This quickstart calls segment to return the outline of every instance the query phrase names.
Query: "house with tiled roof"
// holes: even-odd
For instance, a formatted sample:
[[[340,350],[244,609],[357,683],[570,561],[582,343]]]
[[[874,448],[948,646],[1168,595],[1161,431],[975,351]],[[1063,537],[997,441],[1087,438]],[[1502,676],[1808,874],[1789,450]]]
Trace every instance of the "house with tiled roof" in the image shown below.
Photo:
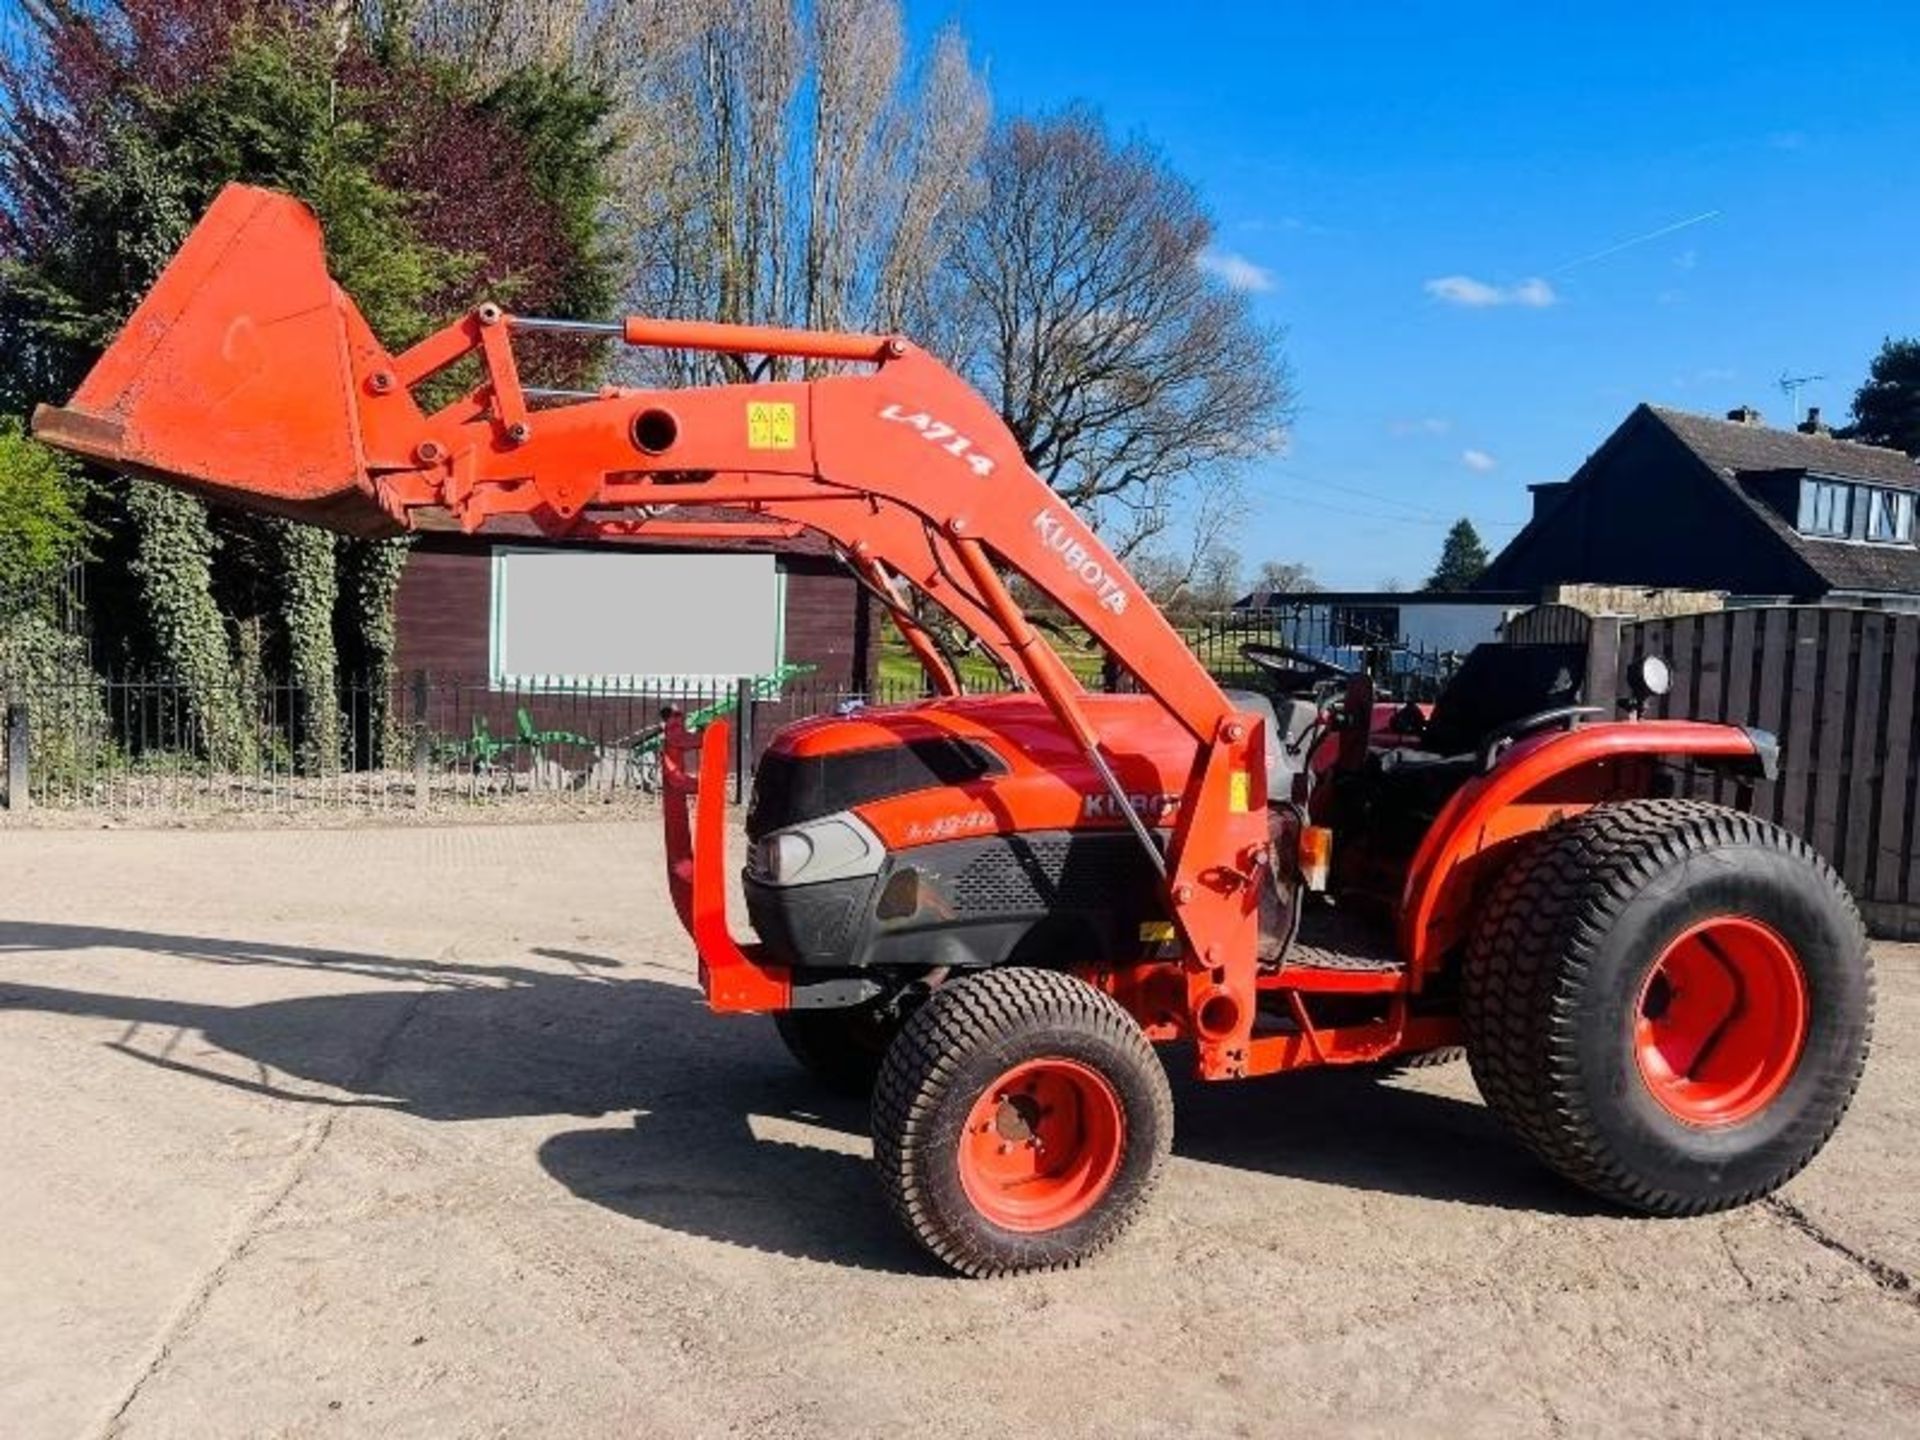
[[[1724,592],[1733,602],[1767,599],[1920,611],[1920,545],[1916,544],[1916,508],[1920,506],[1920,466],[1903,452],[1835,438],[1814,410],[1797,428],[1770,427],[1749,407],[1715,418],[1644,404],[1635,409],[1569,480],[1533,486],[1533,518],[1493,560],[1476,588],[1509,591],[1578,583]]]

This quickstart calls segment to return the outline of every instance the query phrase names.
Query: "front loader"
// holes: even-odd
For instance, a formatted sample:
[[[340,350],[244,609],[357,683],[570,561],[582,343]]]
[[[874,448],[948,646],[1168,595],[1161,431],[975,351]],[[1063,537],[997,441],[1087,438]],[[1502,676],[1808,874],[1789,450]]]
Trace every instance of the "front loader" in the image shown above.
[[[1483,647],[1430,708],[1396,707],[1325,658],[1255,646],[1270,684],[1224,692],[1098,537],[1033,474],[1001,419],[962,380],[903,338],[634,318],[616,326],[518,316],[486,303],[399,355],[389,353],[326,272],[318,223],[289,197],[236,185],[225,190],[70,402],[35,416],[39,436],[106,466],[361,536],[511,523],[581,540],[712,535],[714,506],[740,513],[722,534],[820,532],[882,601],[927,670],[931,699],[799,722],[773,737],[746,812],[748,941],[728,911],[724,719],[696,732],[670,714],[663,767],[670,895],[698,951],[700,986],[714,1011],[771,1014],[793,1054],[824,1082],[871,1093],[875,1163],[896,1213],[924,1247],[960,1272],[983,1275],[1075,1264],[1110,1243],[1142,1208],[1170,1152],[1174,1110],[1158,1046],[1184,1052],[1203,1081],[1416,1059],[1463,1044],[1486,1101],[1545,1163],[1614,1204],[1661,1216],[1717,1211],[1771,1192],[1813,1158],[1847,1109],[1867,1056],[1873,984],[1857,909],[1830,868],[1800,840],[1745,813],[1673,798],[1678,763],[1752,779],[1772,773],[1772,737],[1729,726],[1597,712],[1578,703],[1577,659],[1530,647]],[[611,334],[633,345],[795,358],[813,379],[663,391],[607,387],[590,396],[530,397],[516,370],[515,336],[550,330]],[[1014,576],[1091,635],[1131,677],[1130,694],[1088,694],[1009,591]],[[975,638],[1017,684],[1014,694],[967,695],[924,616],[932,609]],[[469,393],[429,413],[422,384],[471,356],[483,377]]]

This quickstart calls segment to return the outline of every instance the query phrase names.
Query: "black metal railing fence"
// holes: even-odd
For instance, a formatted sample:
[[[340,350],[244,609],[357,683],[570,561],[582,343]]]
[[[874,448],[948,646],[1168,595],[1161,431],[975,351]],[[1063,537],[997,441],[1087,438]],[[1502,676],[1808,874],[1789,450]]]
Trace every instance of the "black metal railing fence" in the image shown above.
[[[357,677],[339,683],[331,710],[317,708],[298,687],[279,681],[236,686],[205,701],[175,676],[67,674],[16,682],[0,676],[0,701],[10,722],[0,729],[0,747],[24,754],[25,798],[38,807],[140,811],[352,809],[394,810],[509,801],[614,801],[658,792],[664,710],[677,707],[697,726],[719,717],[734,723],[731,793],[738,797],[754,757],[774,730],[789,721],[850,706],[914,698],[919,686],[877,686],[861,693],[808,678],[684,685],[645,691],[586,685],[564,687],[504,684],[479,678],[412,672],[384,684]],[[9,806],[20,809],[17,783],[8,790]],[[9,773],[19,773],[18,753],[9,753]]]
[[[915,700],[926,692],[918,673],[892,668],[870,687],[837,685],[803,666],[755,679],[644,688],[499,682],[486,677],[404,672],[390,678],[344,677],[326,704],[282,679],[236,680],[208,696],[174,676],[75,671],[0,680],[8,805],[125,812],[393,810],[515,802],[612,803],[658,792],[663,710],[677,706],[696,728],[717,717],[731,721],[730,794],[743,795],[755,757],[778,729],[797,720],[861,706]],[[1431,699],[1454,660],[1293,606],[1287,610],[1203,616],[1180,626],[1195,654],[1224,684],[1258,688],[1264,674],[1239,651],[1250,640],[1279,645],[1373,675],[1383,694],[1396,698]],[[975,665],[966,674],[972,691],[1008,688]],[[1089,685],[1130,688],[1124,671],[1086,674]]]
[[[1299,602],[1262,610],[1232,610],[1202,616],[1181,628],[1187,643],[1213,676],[1224,684],[1260,688],[1265,672],[1245,655],[1242,648],[1251,643],[1283,647],[1306,657],[1369,675],[1382,698],[1425,702],[1433,700],[1464,658],[1455,652],[1424,646],[1384,626],[1385,618],[1372,608],[1326,604],[1304,593]]]

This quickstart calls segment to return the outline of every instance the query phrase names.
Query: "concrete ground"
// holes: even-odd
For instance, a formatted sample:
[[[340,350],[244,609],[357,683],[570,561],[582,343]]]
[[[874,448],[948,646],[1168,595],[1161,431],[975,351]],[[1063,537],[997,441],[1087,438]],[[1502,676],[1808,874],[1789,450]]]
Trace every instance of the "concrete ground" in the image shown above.
[[[975,1435],[1264,1434],[1326,1429],[1363,1434],[1888,1435],[1914,1425],[1920,1377],[1920,949],[1880,946],[1880,1044],[1856,1109],[1827,1154],[1775,1201],[1705,1221],[1660,1223],[1602,1212],[1537,1169],[1487,1117],[1461,1065],[1392,1082],[1344,1073],[1181,1091],[1176,1157],[1151,1215],[1110,1255],[1077,1273],[986,1284],[936,1274],[896,1231],[867,1172],[862,1110],[823,1099],[790,1067],[765,1021],[707,1016],[666,903],[653,825],[625,824],[246,832],[0,831],[0,1433],[10,1436]]]

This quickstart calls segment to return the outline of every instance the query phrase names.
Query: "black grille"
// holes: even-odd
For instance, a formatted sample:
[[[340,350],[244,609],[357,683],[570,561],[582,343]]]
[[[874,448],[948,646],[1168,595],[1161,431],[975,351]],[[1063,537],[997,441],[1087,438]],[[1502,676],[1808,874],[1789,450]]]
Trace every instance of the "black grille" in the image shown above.
[[[757,935],[783,963],[844,963],[858,941],[874,882],[871,876],[847,880],[786,887],[767,886],[749,879],[742,883],[749,919]]]
[[[959,915],[972,916],[1046,913],[1064,910],[1136,909],[1141,896],[1153,894],[1157,879],[1132,834],[1014,837],[989,843],[963,867],[953,884],[952,895]]]

